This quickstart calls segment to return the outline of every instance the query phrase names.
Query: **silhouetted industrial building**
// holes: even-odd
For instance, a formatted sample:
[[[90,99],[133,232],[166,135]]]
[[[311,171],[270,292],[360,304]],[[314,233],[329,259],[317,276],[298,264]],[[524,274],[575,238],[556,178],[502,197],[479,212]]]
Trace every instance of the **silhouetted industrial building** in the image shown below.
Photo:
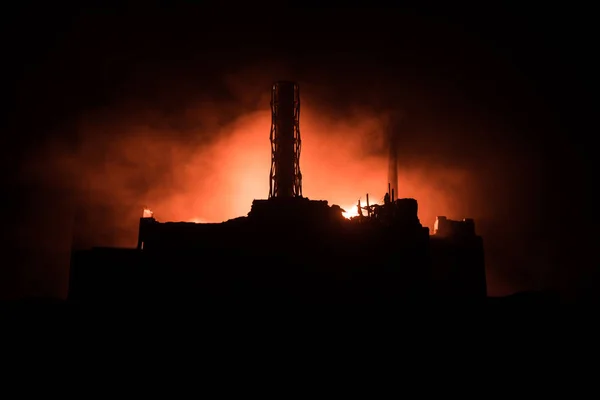
[[[148,209],[140,219],[138,241],[136,249],[95,248],[72,253],[69,301],[84,302],[169,300],[239,302],[362,302],[436,298],[485,299],[486,281],[482,238],[476,234],[474,220],[453,221],[443,217],[437,217],[433,234],[420,224],[416,199],[397,199],[397,176],[392,172],[383,204],[370,204],[368,194],[366,205],[357,204],[358,216],[347,219],[339,206],[302,197],[302,176],[300,170],[300,98],[298,85],[293,82],[276,82],[272,89],[271,163],[269,196],[267,200],[254,200],[248,215],[221,223],[159,222]],[[396,155],[391,153],[390,158],[396,163]]]

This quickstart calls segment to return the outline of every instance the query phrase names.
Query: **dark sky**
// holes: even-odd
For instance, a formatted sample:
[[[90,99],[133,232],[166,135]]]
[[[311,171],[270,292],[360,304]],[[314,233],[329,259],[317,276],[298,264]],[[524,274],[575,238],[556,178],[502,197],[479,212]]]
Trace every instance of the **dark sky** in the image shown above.
[[[177,135],[178,144],[189,140],[195,122],[207,130],[255,109],[257,100],[274,80],[297,79],[319,112],[337,121],[370,113],[392,116],[387,128],[401,131],[399,154],[407,169],[434,170],[439,178],[447,171],[466,171],[469,175],[468,195],[456,194],[456,207],[477,218],[478,230],[486,241],[491,294],[504,294],[517,290],[557,287],[571,291],[589,283],[597,262],[590,258],[593,238],[591,144],[598,129],[592,123],[593,24],[588,9],[499,9],[456,6],[433,10],[301,8],[220,10],[191,5],[167,8],[151,5],[114,9],[64,9],[26,5],[2,16],[3,92],[8,100],[3,111],[2,160],[6,255],[8,262],[2,262],[0,278],[3,297],[30,295],[65,296],[67,251],[75,210],[95,207],[104,210],[104,230],[117,225],[116,208],[131,205],[94,203],[91,194],[69,181],[79,179],[96,187],[101,179],[111,189],[111,170],[92,176],[76,172],[83,170],[82,155],[104,158],[104,167],[112,165],[115,148],[124,139],[115,127],[140,123],[166,127]],[[203,121],[193,122],[185,112],[199,104],[205,104]],[[76,154],[80,161],[56,172],[67,154]],[[394,119],[399,109],[407,115],[401,123]],[[106,127],[103,138],[90,127]],[[86,153],[81,149],[91,147],[97,150]],[[118,154],[129,154],[122,145]],[[115,186],[114,198],[122,194]]]

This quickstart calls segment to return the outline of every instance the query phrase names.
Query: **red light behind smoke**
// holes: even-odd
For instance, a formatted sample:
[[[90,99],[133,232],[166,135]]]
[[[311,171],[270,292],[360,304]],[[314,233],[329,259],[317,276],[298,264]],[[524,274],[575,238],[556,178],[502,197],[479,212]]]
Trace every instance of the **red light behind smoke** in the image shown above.
[[[132,246],[137,238],[137,222],[144,207],[149,207],[158,221],[218,222],[247,215],[253,200],[268,198],[269,187],[270,153],[269,133],[271,117],[267,98],[259,104],[260,111],[250,112],[226,124],[211,122],[211,129],[196,121],[223,113],[216,105],[207,105],[196,112],[186,112],[184,122],[197,128],[178,131],[170,127],[168,122],[152,113],[107,110],[89,114],[82,118],[80,146],[74,152],[61,142],[51,143],[44,148],[45,154],[37,154],[27,166],[40,181],[69,190],[71,194],[66,197],[72,204],[63,206],[94,217],[78,228],[95,245]],[[359,112],[343,117],[328,115],[318,107],[303,106],[301,113],[302,148],[300,161],[303,178],[303,195],[311,199],[326,200],[343,208],[352,216],[359,198],[364,205],[368,192],[371,204],[381,203],[387,188],[388,150],[385,145],[386,126],[383,118],[373,113]],[[426,161],[416,162],[419,156],[414,156],[410,165],[400,158],[398,197],[413,197],[419,201],[419,217],[422,224],[431,228],[437,214],[451,218],[477,217],[469,207],[472,181],[470,173]]]
[[[143,199],[153,205],[158,220],[165,221],[219,222],[248,214],[253,199],[267,199],[269,186],[270,150],[269,139],[270,113],[266,110],[242,117],[221,132],[222,138],[206,148],[199,149],[189,161],[180,165],[174,164],[174,168],[179,174],[179,192],[166,195],[157,192]],[[373,151],[382,148],[384,131],[380,120],[376,116],[366,115],[344,122],[335,121],[322,116],[316,111],[304,106],[301,121],[302,149],[300,162],[303,175],[303,193],[307,198],[328,200],[330,204],[337,204],[347,211],[348,216],[356,215],[356,204],[359,198],[364,203],[368,192],[372,203],[381,203],[387,187],[387,164],[386,151]],[[400,168],[400,197],[414,197],[419,201],[421,222],[426,226],[432,226],[435,216],[441,214],[452,215],[447,194],[435,188],[435,179],[426,177],[434,175],[425,168],[412,169]],[[444,170],[439,178],[460,183],[466,175]]]

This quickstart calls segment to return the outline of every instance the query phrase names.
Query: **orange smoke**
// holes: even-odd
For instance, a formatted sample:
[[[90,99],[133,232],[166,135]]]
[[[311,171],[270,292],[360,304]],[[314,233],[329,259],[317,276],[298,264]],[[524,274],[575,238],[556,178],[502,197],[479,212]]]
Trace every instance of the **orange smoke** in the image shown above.
[[[64,294],[67,282],[64,266],[68,266],[70,250],[75,242],[77,247],[106,246],[134,247],[137,240],[139,220],[145,207],[160,221],[218,222],[248,214],[253,200],[267,198],[269,189],[270,149],[269,137],[271,120],[267,82],[255,97],[225,102],[190,100],[189,105],[171,115],[153,109],[146,103],[124,102],[81,115],[70,141],[53,137],[33,150],[22,172],[28,184],[39,188],[50,206],[22,218],[45,222],[46,230],[23,230],[23,242],[44,243],[56,259],[56,278]],[[387,143],[388,123],[387,114],[363,107],[332,110],[319,104],[320,94],[305,90],[301,96],[300,126],[302,141],[300,165],[303,176],[303,195],[311,199],[328,201],[345,209],[347,218],[357,214],[356,205],[359,199],[365,206],[367,192],[371,204],[382,203],[387,187],[388,153]],[[407,160],[400,157],[398,197],[412,197],[418,199],[420,223],[431,228],[438,214],[452,218],[472,217],[477,220],[485,210],[477,198],[475,174],[448,162],[448,158],[434,158],[415,153]],[[400,136],[416,138],[417,133],[401,131]]]
[[[164,221],[186,221],[219,222],[248,214],[253,199],[267,198],[269,187],[270,152],[269,138],[270,113],[268,108],[240,118],[221,131],[221,137],[208,147],[199,149],[186,160],[173,164],[175,177],[179,191],[161,192],[150,190],[142,200],[151,205],[158,219]],[[372,150],[383,147],[383,121],[376,116],[366,114],[346,122],[335,121],[321,115],[314,109],[304,106],[301,121],[301,133],[303,144],[300,163],[303,176],[303,195],[312,199],[324,199],[345,209],[348,217],[357,215],[356,204],[359,198],[363,203],[368,192],[372,203],[381,203],[387,187],[387,158]],[[430,227],[438,213],[456,214],[446,207],[440,207],[443,203],[450,204],[445,193],[434,188],[427,180],[425,170],[403,168],[400,172],[401,196],[420,199],[422,223]],[[452,183],[463,183],[465,176],[453,171],[444,171],[441,178]]]
[[[175,129],[170,123],[149,112],[127,114],[124,110],[98,112],[85,116],[80,123],[80,146],[70,152],[58,143],[45,148],[50,150],[50,157],[36,157],[39,176],[46,182],[53,180],[69,186],[71,207],[86,215],[93,215],[78,230],[88,236],[90,242],[100,245],[130,246],[136,242],[138,220],[144,207],[149,207],[158,221],[219,222],[248,214],[253,200],[267,198],[269,188],[270,150],[269,135],[271,119],[268,96],[261,96],[253,110],[223,123],[223,111],[213,104],[200,104],[196,109],[188,108],[182,118],[185,128]],[[302,146],[300,163],[303,176],[303,195],[312,199],[327,200],[344,208],[349,216],[355,215],[357,201],[365,202],[367,192],[372,204],[381,203],[387,187],[386,116],[367,111],[354,110],[348,115],[326,114],[304,95],[300,123]],[[419,202],[419,215],[423,225],[431,227],[436,215],[446,215],[452,219],[474,215],[467,202],[471,177],[466,172],[433,163],[405,164],[400,160],[398,197],[415,197]]]
[[[270,114],[268,109],[244,116],[228,127],[229,132],[205,149],[201,149],[184,164],[176,167],[180,174],[183,191],[166,196],[157,195],[143,200],[152,204],[159,220],[190,220],[197,219],[213,222],[218,222],[247,214],[253,199],[267,198],[269,187],[270,152],[269,138]],[[381,167],[385,161],[377,156],[365,156],[361,154],[361,140],[377,136],[379,120],[374,116],[364,116],[361,121],[340,124],[323,118],[315,118],[317,114],[308,109],[301,121],[301,132],[303,143],[300,163],[303,176],[303,193],[307,198],[328,200],[333,204],[353,204],[365,190],[374,190],[378,187],[385,188],[385,172]]]

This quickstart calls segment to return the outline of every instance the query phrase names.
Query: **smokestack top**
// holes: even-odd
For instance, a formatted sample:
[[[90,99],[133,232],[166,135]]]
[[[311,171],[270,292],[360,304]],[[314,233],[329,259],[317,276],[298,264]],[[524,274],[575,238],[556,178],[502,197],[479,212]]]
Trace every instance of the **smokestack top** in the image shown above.
[[[275,82],[274,81],[274,85],[298,85],[298,83],[294,81],[288,80],[280,80]]]
[[[299,91],[299,87],[298,83],[293,81],[287,80],[281,80],[273,83],[272,88],[272,90],[277,90],[277,88],[285,90],[287,88],[292,89],[298,92]]]

